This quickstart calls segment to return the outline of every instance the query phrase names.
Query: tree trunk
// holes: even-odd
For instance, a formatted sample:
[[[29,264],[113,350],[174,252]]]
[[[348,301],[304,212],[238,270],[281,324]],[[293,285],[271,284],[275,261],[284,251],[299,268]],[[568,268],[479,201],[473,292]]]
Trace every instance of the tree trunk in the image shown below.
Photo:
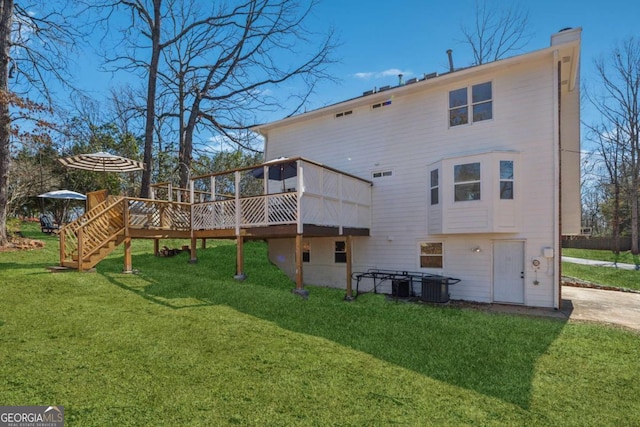
[[[631,197],[631,233],[632,239],[631,248],[631,252],[634,256],[639,254],[638,241],[638,202],[638,179],[634,177],[632,180]]]
[[[152,173],[153,169],[153,142],[155,119],[155,114],[157,78],[161,48],[160,43],[160,33],[161,11],[160,11],[162,0],[153,0],[153,7],[154,21],[151,30],[152,51],[148,75],[148,80],[145,131],[144,156],[145,170],[143,171],[140,195],[141,198],[149,198]]]
[[[192,164],[193,140],[193,136],[197,121],[197,117],[199,113],[200,100],[198,97],[194,103],[193,103],[190,115],[184,130],[184,135],[180,147],[179,156],[180,186],[183,188],[188,188],[190,172]]]
[[[13,0],[2,0],[0,3],[0,114],[0,246],[6,246],[7,242],[6,224],[8,209],[8,182],[10,163],[10,152],[11,120],[9,112],[8,69],[10,60],[11,34],[13,11]]]

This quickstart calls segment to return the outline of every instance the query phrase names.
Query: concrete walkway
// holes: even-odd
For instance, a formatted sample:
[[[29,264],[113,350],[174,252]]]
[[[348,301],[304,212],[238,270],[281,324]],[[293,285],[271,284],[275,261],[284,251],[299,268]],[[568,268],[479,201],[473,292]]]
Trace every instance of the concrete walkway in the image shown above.
[[[615,264],[612,262],[579,258],[570,257],[562,256],[562,261],[571,263],[587,265],[616,268],[628,270],[636,270],[636,265],[632,264],[619,263]]]
[[[583,321],[592,321],[622,326],[640,332],[640,294],[636,293],[567,286],[562,286],[562,293],[563,304],[562,312],[567,314],[570,320]]]
[[[579,321],[592,321],[622,326],[640,332],[640,293],[626,292],[580,287],[562,286],[563,303],[562,312],[566,313],[569,319]],[[562,261],[579,264],[631,270],[636,270],[636,266],[632,264],[618,263],[562,256]]]
[[[549,317],[571,321],[584,322],[595,322],[622,327],[640,333],[640,293],[617,291],[571,286],[562,286],[562,302],[561,311],[548,308],[531,307],[502,304],[464,304],[482,311],[534,316]]]

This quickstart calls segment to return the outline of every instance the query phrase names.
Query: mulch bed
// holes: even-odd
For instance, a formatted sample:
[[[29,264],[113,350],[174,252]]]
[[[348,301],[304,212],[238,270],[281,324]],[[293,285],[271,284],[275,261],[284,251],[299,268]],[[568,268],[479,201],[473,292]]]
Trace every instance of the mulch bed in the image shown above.
[[[0,252],[16,251],[21,250],[29,250],[40,249],[45,246],[45,242],[38,240],[31,239],[19,236],[13,236],[9,238],[8,246],[0,246]]]

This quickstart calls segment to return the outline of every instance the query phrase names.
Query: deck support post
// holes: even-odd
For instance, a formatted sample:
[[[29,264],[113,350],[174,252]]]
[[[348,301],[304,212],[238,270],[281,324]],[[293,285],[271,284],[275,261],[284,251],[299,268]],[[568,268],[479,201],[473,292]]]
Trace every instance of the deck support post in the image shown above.
[[[244,273],[244,249],[243,251],[244,238],[241,236],[237,236],[236,239],[237,244],[236,267],[236,274],[233,278],[241,281],[246,279],[246,275]]]
[[[131,237],[127,236],[124,240],[124,266],[123,273],[132,273],[132,264],[131,241]]]
[[[190,258],[189,263],[193,264],[197,263],[197,252],[196,250],[197,240],[196,238],[192,236],[191,238],[190,247]]]
[[[84,271],[83,267],[84,237],[84,231],[83,227],[80,227],[77,232],[77,241],[78,263],[78,271]]]
[[[60,232],[59,235],[59,245],[60,265],[62,268],[64,261],[66,261],[65,256],[65,232]]]
[[[352,236],[347,234],[346,239],[345,249],[346,253],[346,294],[344,299],[347,301],[351,301],[354,300],[352,289]]]
[[[129,232],[129,214],[128,203],[126,199],[123,208],[123,221],[125,229],[124,230],[125,237],[124,240],[124,266],[123,273],[132,273],[132,264],[131,243],[132,239]]]
[[[293,291],[293,293],[299,295],[305,299],[309,298],[308,297],[308,291],[304,289],[303,278],[303,234],[297,233],[295,240],[295,247],[296,283],[296,287]]]
[[[154,243],[154,247],[153,252],[154,250],[154,256],[159,256],[159,253],[160,239],[156,238],[153,239]]]
[[[201,241],[201,249],[206,249],[206,243],[207,239],[206,238],[202,238]]]

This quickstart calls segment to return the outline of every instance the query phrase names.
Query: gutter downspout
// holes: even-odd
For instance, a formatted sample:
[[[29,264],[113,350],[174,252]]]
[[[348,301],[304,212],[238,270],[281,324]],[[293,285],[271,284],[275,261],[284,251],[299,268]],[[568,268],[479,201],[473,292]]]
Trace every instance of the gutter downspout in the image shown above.
[[[562,298],[560,269],[561,271],[561,254],[560,250],[561,234],[561,190],[562,186],[561,177],[561,106],[561,61],[559,51],[555,49],[553,58],[556,69],[554,76],[553,86],[554,94],[553,144],[554,168],[554,182],[558,183],[554,187],[554,227],[553,232],[554,240],[553,244],[555,259],[555,266],[553,276],[554,285],[557,285],[557,292],[554,292],[553,299],[553,305],[555,309],[560,310]]]

